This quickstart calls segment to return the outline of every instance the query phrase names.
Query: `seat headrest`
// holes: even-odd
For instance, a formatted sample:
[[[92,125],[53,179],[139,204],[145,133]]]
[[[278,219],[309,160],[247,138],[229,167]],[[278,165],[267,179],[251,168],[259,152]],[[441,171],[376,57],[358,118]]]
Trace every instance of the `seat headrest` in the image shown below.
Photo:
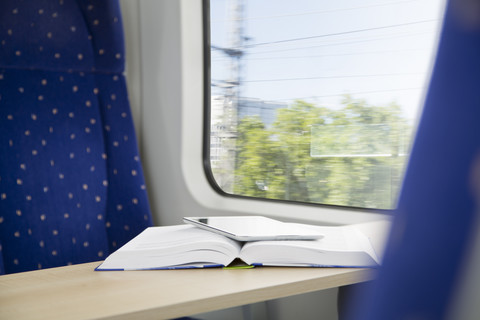
[[[53,0],[1,0],[0,5],[0,68],[40,69],[55,71],[59,71],[116,73],[124,71],[124,45],[122,24],[119,5],[117,1]]]

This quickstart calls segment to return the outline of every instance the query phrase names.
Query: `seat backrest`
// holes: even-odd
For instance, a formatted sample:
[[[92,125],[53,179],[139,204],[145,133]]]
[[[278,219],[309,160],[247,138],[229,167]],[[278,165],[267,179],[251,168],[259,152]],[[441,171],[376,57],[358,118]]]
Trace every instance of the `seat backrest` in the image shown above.
[[[433,73],[407,170],[382,268],[377,279],[370,288],[357,297],[356,306],[350,313],[350,319],[445,319],[450,308],[472,234],[472,226],[475,219],[476,207],[472,181],[473,169],[480,153],[480,7],[478,1],[451,0],[448,4]]]
[[[86,0],[1,0],[0,5],[0,274],[100,260],[152,224],[144,180],[128,100],[124,75],[125,51],[119,3],[115,0],[96,1]]]

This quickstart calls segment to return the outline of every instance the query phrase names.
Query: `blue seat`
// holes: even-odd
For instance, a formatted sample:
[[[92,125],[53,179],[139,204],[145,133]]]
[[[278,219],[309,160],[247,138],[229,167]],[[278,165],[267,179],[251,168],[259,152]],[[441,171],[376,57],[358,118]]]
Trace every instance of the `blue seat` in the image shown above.
[[[446,319],[455,295],[455,289],[459,281],[472,234],[475,216],[478,207],[472,182],[473,168],[480,165],[480,26],[478,2],[450,1],[447,8],[437,56],[423,111],[414,143],[384,260],[377,279],[366,289],[360,291],[349,314],[349,319],[388,320],[401,319]]]
[[[124,72],[125,56],[122,23],[118,1],[114,0],[97,1],[89,0],[1,0],[0,5],[0,274],[25,271],[100,260],[132,238],[152,223],[140,159],[128,101]]]

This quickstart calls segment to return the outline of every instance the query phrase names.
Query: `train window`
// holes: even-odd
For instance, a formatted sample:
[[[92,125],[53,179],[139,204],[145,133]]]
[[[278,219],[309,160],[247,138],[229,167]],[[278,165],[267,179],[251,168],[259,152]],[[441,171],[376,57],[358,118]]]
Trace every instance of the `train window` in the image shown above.
[[[294,1],[256,0],[213,0],[204,2],[206,27],[206,77],[207,135],[205,155],[210,179],[222,194],[363,208],[394,209],[413,134],[415,122],[422,102],[436,49],[437,36],[442,23],[444,3],[438,0],[336,1],[298,0]]]

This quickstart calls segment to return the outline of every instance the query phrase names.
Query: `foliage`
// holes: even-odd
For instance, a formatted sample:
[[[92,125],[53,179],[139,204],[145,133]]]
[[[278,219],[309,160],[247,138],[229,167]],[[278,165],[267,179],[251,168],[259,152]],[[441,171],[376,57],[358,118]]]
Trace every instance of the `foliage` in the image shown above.
[[[266,128],[259,117],[246,117],[240,120],[237,130],[234,193],[248,196],[349,206],[387,209],[394,207],[399,183],[403,170],[405,159],[407,135],[410,131],[410,127],[402,116],[399,106],[394,104],[384,107],[372,106],[363,101],[356,101],[346,95],[341,108],[336,110],[318,106],[302,101],[298,101],[288,108],[279,109],[276,120],[270,128]]]

